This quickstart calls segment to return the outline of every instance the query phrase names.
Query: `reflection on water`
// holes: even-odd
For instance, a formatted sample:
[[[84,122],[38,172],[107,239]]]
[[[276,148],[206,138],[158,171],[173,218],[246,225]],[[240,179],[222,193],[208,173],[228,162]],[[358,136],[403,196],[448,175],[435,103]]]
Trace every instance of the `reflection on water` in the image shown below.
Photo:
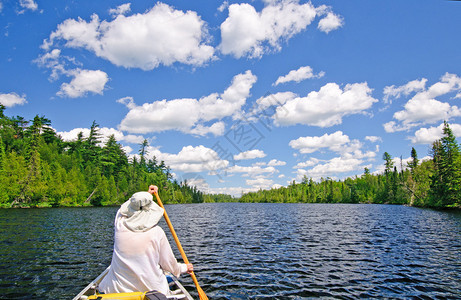
[[[196,274],[202,287],[210,299],[301,299],[310,297],[355,299],[380,297],[395,298],[461,298],[461,214],[457,212],[443,212],[400,206],[376,205],[312,204],[228,204],[202,204],[166,206],[167,211],[190,261],[195,263]],[[117,207],[103,208],[77,208],[0,210],[0,299],[72,298],[110,263],[112,248],[113,220]],[[192,281],[186,275],[182,282],[197,297]],[[166,223],[159,224],[167,231]]]

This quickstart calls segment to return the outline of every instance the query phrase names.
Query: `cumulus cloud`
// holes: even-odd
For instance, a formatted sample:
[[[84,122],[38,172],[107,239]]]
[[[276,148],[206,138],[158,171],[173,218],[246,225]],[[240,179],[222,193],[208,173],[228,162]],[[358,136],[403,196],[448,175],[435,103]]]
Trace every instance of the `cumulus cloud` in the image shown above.
[[[192,128],[187,132],[193,135],[202,136],[204,136],[208,134],[212,134],[215,136],[220,136],[224,134],[225,128],[225,123],[221,121],[217,122],[216,122],[209,126],[201,125],[203,124],[198,124],[193,128]]]
[[[366,135],[365,140],[367,140],[373,143],[380,142],[382,142],[382,138],[378,136],[367,136]]]
[[[229,7],[229,5],[228,1],[224,1],[218,8],[218,11],[221,12],[222,12]]]
[[[411,142],[415,144],[431,144],[436,140],[441,139],[443,136],[443,128],[444,124],[443,123],[436,127],[422,128],[421,128],[415,132],[414,136],[410,138]],[[452,130],[454,135],[460,137],[461,135],[461,125],[459,124],[449,124],[449,125]]]
[[[270,160],[267,164],[269,166],[282,166],[286,165],[286,162],[285,161],[281,161],[274,159]]]
[[[236,166],[232,166],[227,169],[227,172],[232,173],[241,173],[245,174],[243,176],[251,177],[258,176],[265,174],[266,175],[273,174],[277,172],[278,172],[275,168],[271,166],[267,167],[255,166],[244,166],[234,165]]]
[[[74,65],[79,65],[73,58],[61,55],[61,49],[54,49],[38,57],[34,62],[41,67],[44,67],[51,70],[50,80],[54,81],[59,79],[61,75],[72,77],[71,83],[63,83],[57,96],[75,98],[84,96],[89,93],[98,94],[102,94],[103,91],[109,79],[107,74],[100,70],[87,70],[78,68],[72,69],[67,67],[68,62]]]
[[[127,4],[123,4],[114,9],[109,9],[109,12],[110,14],[115,16],[120,15],[124,15],[131,11],[131,3],[125,3]]]
[[[138,107],[130,96],[117,101],[127,106],[130,110],[119,126],[121,130],[136,133],[141,133],[158,132],[170,130],[177,130],[186,133],[198,135],[205,135],[209,133],[216,135],[223,135],[225,126],[223,122],[216,122],[210,126],[205,126],[203,122],[209,122],[213,120],[217,120],[240,113],[242,108],[250,94],[250,90],[257,79],[250,71],[234,76],[231,84],[222,94],[214,93],[198,100],[189,98],[156,101],[151,103],[146,103]]]
[[[200,66],[214,58],[214,48],[206,44],[208,36],[205,22],[193,11],[184,12],[160,2],[144,13],[139,13],[128,16],[119,13],[113,21],[100,20],[95,13],[88,22],[80,18],[76,20],[68,19],[59,24],[57,28],[41,46],[46,50],[50,50],[53,46],[58,45],[60,40],[64,42],[64,47],[75,48],[83,48],[116,65],[128,68],[139,68],[143,70],[151,70],[161,65],[169,66],[176,62],[189,65]],[[119,8],[119,12],[127,12],[127,7]]]
[[[372,89],[368,87],[367,83],[348,84],[342,89],[335,83],[328,83],[317,91],[310,92],[306,97],[298,97],[287,101],[284,105],[277,107],[276,112],[274,116],[275,124],[281,126],[286,126],[298,124],[302,124],[323,127],[328,127],[342,123],[342,117],[349,115],[363,113],[379,100],[372,98],[371,95]]]
[[[22,8],[34,11],[38,9],[38,6],[36,2],[32,0],[20,0],[19,3]]]
[[[282,41],[288,40],[296,34],[306,29],[307,26],[311,24],[317,14],[315,7],[310,3],[301,4],[296,0],[290,1],[268,1],[261,12],[257,12],[255,8],[251,5],[246,3],[238,4],[233,4],[229,6],[229,16],[221,25],[221,43],[219,47],[223,54],[230,54],[237,58],[244,56],[255,58],[260,57],[265,53],[269,51],[280,51]]]
[[[21,96],[13,92],[12,93],[0,94],[0,104],[4,105],[6,107],[12,107],[16,105],[25,105],[23,104],[27,103],[26,96],[24,95]]]
[[[278,92],[280,93],[270,94],[270,95],[259,98],[256,102],[259,108],[261,109],[265,109],[271,106],[279,106],[284,104],[289,100],[296,98],[296,94],[292,92]]]
[[[253,187],[253,188],[260,189],[266,189],[270,187],[274,184],[273,180],[265,178],[258,178],[254,179],[248,179],[246,180],[246,184]]]
[[[300,168],[297,171],[297,181],[302,181],[303,177],[306,176],[314,180],[318,180],[323,177],[323,178],[327,177],[336,178],[336,176],[332,176],[332,174],[338,174],[351,172],[360,170],[364,168],[363,161],[359,159],[351,157],[341,157],[335,157],[325,162],[316,165],[312,168],[307,170]]]
[[[135,135],[126,135],[122,132],[113,128],[101,127],[100,126],[99,131],[101,135],[101,143],[103,144],[107,142],[109,136],[114,135],[115,139],[119,142],[124,142],[137,144],[141,144],[144,140],[143,136]],[[90,128],[75,128],[69,131],[56,132],[65,141],[75,141],[77,138],[79,133],[81,132],[83,138],[88,138],[90,133]],[[130,147],[127,148],[127,153],[131,152]]]
[[[327,160],[322,160],[312,157],[305,161],[299,162],[292,168],[296,169],[297,176],[294,180],[302,181],[304,176],[317,180],[323,177],[331,177],[345,173],[356,172],[361,172],[365,166],[370,168],[372,164],[365,164],[374,160],[380,148],[377,144],[374,150],[363,150],[363,144],[358,140],[349,140],[348,136],[343,134],[340,130],[330,135],[326,134],[320,137],[306,137],[291,141],[290,146],[298,150],[302,153],[312,153],[324,148],[340,154],[340,156]]]
[[[391,121],[383,125],[386,132],[404,131],[423,124],[431,124],[443,120],[448,120],[454,117],[461,116],[461,109],[454,105],[435,99],[438,97],[454,92],[459,92],[461,89],[461,78],[454,74],[447,73],[441,77],[440,81],[434,84],[427,89],[424,89],[424,85],[420,82],[419,90],[404,106],[404,110],[398,111],[392,117],[397,121]],[[418,89],[414,88],[406,89],[399,87],[391,90],[400,90],[411,91],[417,91]],[[388,95],[393,94],[388,91]],[[421,82],[425,83],[424,78]],[[393,93],[399,96],[399,93]]]
[[[343,25],[343,19],[337,15],[332,13],[328,13],[327,16],[320,20],[318,26],[319,30],[320,30],[327,33],[340,27]]]
[[[98,70],[84,70],[76,69],[69,73],[73,76],[73,78],[70,83],[63,83],[60,90],[57,94],[58,96],[65,97],[75,98],[85,96],[87,93],[102,94],[106,84],[109,80],[108,76],[105,72]]]
[[[249,160],[257,158],[262,158],[266,156],[266,155],[263,151],[255,149],[254,150],[250,150],[248,151],[242,152],[236,155],[234,155],[234,160]]]
[[[424,79],[419,80],[415,80],[411,81],[404,85],[397,87],[394,85],[390,86],[386,86],[384,89],[384,102],[386,103],[391,102],[392,98],[396,99],[400,98],[402,94],[406,96],[408,96],[410,93],[415,92],[423,91],[427,82],[427,79],[422,78]]]
[[[50,76],[51,80],[56,80],[58,79],[60,75],[68,73],[67,72],[64,63],[65,62],[61,61],[65,59],[61,57],[61,50],[57,49],[54,49],[38,57],[34,62],[38,64],[39,66],[51,69],[51,74]]]
[[[296,169],[303,169],[308,167],[312,167],[318,164],[320,160],[315,158],[310,158],[309,160],[302,162],[301,162],[297,164],[292,168]]]
[[[337,151],[345,144],[350,142],[349,136],[344,135],[342,131],[336,131],[335,133],[329,134],[325,134],[319,137],[317,136],[313,136],[301,137],[295,140],[291,140],[289,143],[289,146],[300,151],[300,153],[312,153],[321,149],[322,148],[329,148],[330,150]]]
[[[274,84],[276,86],[279,84],[288,82],[292,81],[297,82],[297,83],[306,79],[315,78],[319,78],[323,77],[325,73],[323,71],[317,74],[313,74],[313,69],[309,66],[305,66],[295,70],[291,70],[287,75],[279,77]]]
[[[151,146],[147,147],[147,158],[152,158],[155,156],[158,161],[164,161],[166,165],[170,166],[173,171],[177,171],[189,173],[190,172],[201,172],[206,171],[215,172],[223,169],[227,169],[229,162],[226,160],[220,159],[219,155],[212,149],[201,145],[197,146],[184,146],[177,154],[171,153],[163,153],[157,148]]]

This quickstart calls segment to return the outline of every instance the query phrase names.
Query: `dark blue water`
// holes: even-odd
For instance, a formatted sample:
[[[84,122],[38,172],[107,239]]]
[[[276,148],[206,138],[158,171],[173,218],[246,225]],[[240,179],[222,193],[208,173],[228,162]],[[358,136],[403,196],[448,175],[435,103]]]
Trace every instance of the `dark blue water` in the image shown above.
[[[166,206],[167,210],[189,260],[194,263],[198,280],[210,299],[290,299],[323,298],[355,299],[360,298],[461,299],[461,212],[438,211],[399,206],[376,205],[312,204],[203,204]],[[113,222],[117,207],[103,208],[77,208],[0,210],[0,299],[70,299],[111,263]],[[192,281],[186,276],[183,280],[184,285],[196,296]],[[167,231],[165,223],[160,224]]]

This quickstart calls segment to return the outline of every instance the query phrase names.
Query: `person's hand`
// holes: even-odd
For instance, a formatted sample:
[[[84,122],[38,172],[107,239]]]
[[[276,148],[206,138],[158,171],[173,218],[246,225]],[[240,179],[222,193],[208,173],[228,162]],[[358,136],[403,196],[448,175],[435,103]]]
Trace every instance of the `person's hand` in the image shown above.
[[[193,265],[189,263],[188,265],[187,263],[187,271],[190,275],[193,271]]]
[[[154,185],[150,185],[148,191],[149,193],[153,195],[154,193],[158,193],[158,187]]]

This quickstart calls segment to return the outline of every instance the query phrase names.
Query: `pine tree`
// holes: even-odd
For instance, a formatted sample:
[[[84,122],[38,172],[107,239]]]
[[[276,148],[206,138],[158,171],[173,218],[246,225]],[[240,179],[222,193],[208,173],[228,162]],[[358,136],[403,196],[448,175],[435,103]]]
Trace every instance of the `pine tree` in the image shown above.
[[[432,152],[435,172],[432,177],[431,194],[431,203],[437,206],[449,206],[461,204],[461,156],[459,146],[454,135],[447,122],[444,122],[443,132],[444,136],[439,140],[433,143]]]

